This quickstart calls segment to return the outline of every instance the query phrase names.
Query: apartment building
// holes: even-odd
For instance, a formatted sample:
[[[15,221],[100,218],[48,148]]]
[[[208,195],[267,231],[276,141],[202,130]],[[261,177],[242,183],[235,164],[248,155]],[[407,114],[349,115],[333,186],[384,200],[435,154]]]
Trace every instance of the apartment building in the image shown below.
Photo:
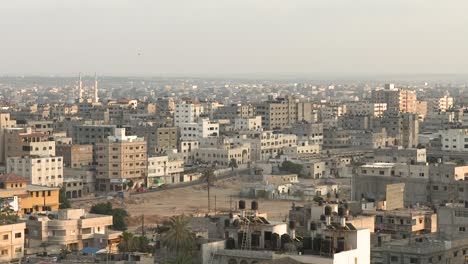
[[[107,137],[115,134],[117,127],[114,125],[92,125],[85,124],[81,125],[77,125],[73,127],[72,137],[75,144],[89,144],[94,145],[97,143],[103,142]]]
[[[198,123],[185,123],[179,125],[180,131],[180,137],[182,141],[189,140],[197,140],[202,138],[217,137],[219,136],[219,122],[210,121],[209,119],[199,119]]]
[[[11,128],[16,127],[16,120],[12,120],[9,113],[0,113],[0,163],[4,163],[5,161],[5,149],[4,151],[5,145],[5,131],[3,131],[7,128]]]
[[[286,98],[277,98],[276,100],[266,101],[258,104],[255,108],[255,116],[262,116],[262,126],[266,129],[282,129],[288,127],[290,127],[296,123],[304,121],[308,122],[312,122],[313,117],[312,112],[312,103],[308,102],[300,102],[296,100],[289,96],[284,97]]]
[[[19,175],[11,174],[0,175],[0,198],[8,200],[12,210],[20,215],[27,214],[34,212],[40,212],[57,210],[59,206],[59,188],[34,185],[28,184],[28,179]]]
[[[286,134],[293,134],[297,136],[297,144],[300,145],[323,145],[323,124],[319,123],[299,122],[292,127],[284,130]]]
[[[420,163],[426,163],[427,159],[426,150],[425,148],[404,148],[399,146],[397,147],[393,147],[381,148],[375,149],[373,155],[372,162],[379,163],[407,163],[411,164]]]
[[[452,129],[440,130],[439,132],[441,139],[442,146],[442,150],[447,151],[468,152],[468,128],[450,128]]]
[[[24,255],[25,234],[26,224],[24,223],[11,223],[7,224],[0,224],[0,263],[20,263]]]
[[[386,112],[383,117],[373,119],[373,123],[372,125],[373,129],[378,130],[385,129],[388,136],[396,139],[395,144],[399,146],[403,146],[405,148],[414,148],[418,146],[419,141],[419,122],[417,114],[405,113],[388,113]]]
[[[189,140],[183,141],[182,139],[179,145],[179,152],[182,156],[184,160],[185,164],[194,164],[195,160],[195,155],[200,146],[199,142],[195,140]]]
[[[197,150],[194,157],[195,159],[207,164],[216,164],[222,167],[226,167],[230,166],[231,160],[235,160],[238,165],[249,164],[251,156],[251,152],[250,145],[247,143],[232,147],[214,146],[216,147],[202,147]]]
[[[267,160],[270,158],[274,158],[280,155],[284,152],[283,148],[288,147],[292,147],[297,145],[297,136],[292,134],[288,134],[276,133],[272,131],[262,131],[254,134],[252,139],[248,140],[251,145],[251,157],[252,161],[263,160]]]
[[[262,120],[261,116],[254,116],[256,117],[244,118],[235,118],[234,121],[234,130],[237,131],[259,131],[262,127]]]
[[[93,163],[93,145],[89,144],[80,145],[72,144],[56,144],[56,151],[57,155],[63,157],[63,165],[66,167],[75,168],[90,167]]]
[[[362,115],[366,116],[379,117],[383,115],[383,114],[387,109],[387,104],[385,103],[363,102],[360,101],[356,102],[347,102],[345,105],[345,114],[348,115]]]
[[[48,216],[36,214],[30,216],[26,222],[26,227],[28,230],[28,236],[27,247],[32,249],[36,248],[40,248],[44,245],[59,245],[70,251],[78,251],[86,247],[107,248],[113,241],[118,240],[118,236],[122,233],[109,230],[112,223],[112,216],[86,213],[83,209],[61,209],[57,211],[49,212]]]
[[[163,156],[148,157],[148,169],[147,167],[148,174],[148,178],[147,183],[148,187],[153,186],[158,186],[164,184],[170,184],[182,182],[184,181],[182,175],[184,171],[184,161],[182,157],[177,155],[167,155]]]
[[[147,144],[143,137],[131,136],[125,136],[125,129],[121,128],[115,130],[115,136],[108,136],[103,142],[95,144],[97,159],[97,172],[96,179],[99,191],[116,191],[121,189],[124,182],[131,181],[138,185],[143,185],[146,177],[147,161],[147,152],[146,148]]]
[[[180,102],[175,104],[174,119],[174,126],[178,127],[186,123],[197,123],[198,121],[199,116],[201,115],[203,111],[203,107],[200,103],[190,100],[184,100]]]
[[[416,92],[408,90],[399,88],[395,88],[393,84],[386,84],[384,89],[379,89],[373,90],[371,95],[373,103],[383,103],[387,105],[387,110],[393,112],[412,113],[416,113],[417,109],[416,101]]]
[[[11,157],[7,158],[7,172],[12,173],[28,178],[31,184],[35,185],[39,185],[53,187],[58,187],[62,186],[63,182],[63,158],[60,156],[50,156],[33,156]]]
[[[55,156],[55,141],[51,140],[48,135],[41,133],[33,133],[30,128],[9,128],[4,130],[5,132],[4,136],[5,140],[4,149],[5,153],[4,157],[5,159],[3,162],[5,163],[7,158],[12,157],[30,156],[39,155],[46,155]]]
[[[240,118],[241,119],[251,118],[254,117],[254,108],[252,105],[248,104],[230,104],[232,105],[223,106],[216,109],[213,114],[213,118],[216,119],[225,119],[230,120],[231,123],[234,123],[236,119]]]

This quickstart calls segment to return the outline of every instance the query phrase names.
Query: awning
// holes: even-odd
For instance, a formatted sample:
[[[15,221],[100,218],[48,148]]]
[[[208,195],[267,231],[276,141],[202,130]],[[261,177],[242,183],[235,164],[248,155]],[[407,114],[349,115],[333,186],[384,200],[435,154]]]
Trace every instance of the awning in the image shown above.
[[[82,249],[81,252],[86,254],[90,254],[105,253],[106,251],[106,249],[102,249],[93,247],[86,247]]]

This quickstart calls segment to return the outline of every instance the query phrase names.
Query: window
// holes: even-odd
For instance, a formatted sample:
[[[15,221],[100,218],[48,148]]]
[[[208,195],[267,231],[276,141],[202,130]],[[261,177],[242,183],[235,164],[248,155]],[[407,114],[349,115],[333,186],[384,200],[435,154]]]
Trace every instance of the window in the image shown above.
[[[8,234],[4,234],[6,235],[3,235],[3,240],[8,240],[9,239],[9,235]]]
[[[396,256],[391,256],[390,259],[391,262],[397,262],[398,261],[398,257]]]
[[[15,233],[15,238],[21,238],[22,237],[22,233],[20,231],[19,233]]]

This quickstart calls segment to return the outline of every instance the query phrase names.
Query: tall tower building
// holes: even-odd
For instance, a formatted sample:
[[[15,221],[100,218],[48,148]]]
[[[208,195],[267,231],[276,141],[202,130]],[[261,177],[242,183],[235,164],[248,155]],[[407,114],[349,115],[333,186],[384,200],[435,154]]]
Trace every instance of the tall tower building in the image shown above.
[[[98,94],[98,82],[96,72],[95,75],[94,90],[94,102],[98,103],[97,102],[99,101]]]
[[[83,98],[83,91],[82,82],[81,73],[79,73],[79,100],[81,101]]]

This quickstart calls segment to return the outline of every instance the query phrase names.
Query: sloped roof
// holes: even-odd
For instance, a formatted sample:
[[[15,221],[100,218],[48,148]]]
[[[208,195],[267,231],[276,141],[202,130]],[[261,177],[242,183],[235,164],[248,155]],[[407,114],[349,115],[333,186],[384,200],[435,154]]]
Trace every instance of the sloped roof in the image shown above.
[[[22,176],[17,175],[13,173],[9,173],[9,174],[0,175],[0,182],[9,183],[24,182],[28,182],[29,180],[29,179]]]

